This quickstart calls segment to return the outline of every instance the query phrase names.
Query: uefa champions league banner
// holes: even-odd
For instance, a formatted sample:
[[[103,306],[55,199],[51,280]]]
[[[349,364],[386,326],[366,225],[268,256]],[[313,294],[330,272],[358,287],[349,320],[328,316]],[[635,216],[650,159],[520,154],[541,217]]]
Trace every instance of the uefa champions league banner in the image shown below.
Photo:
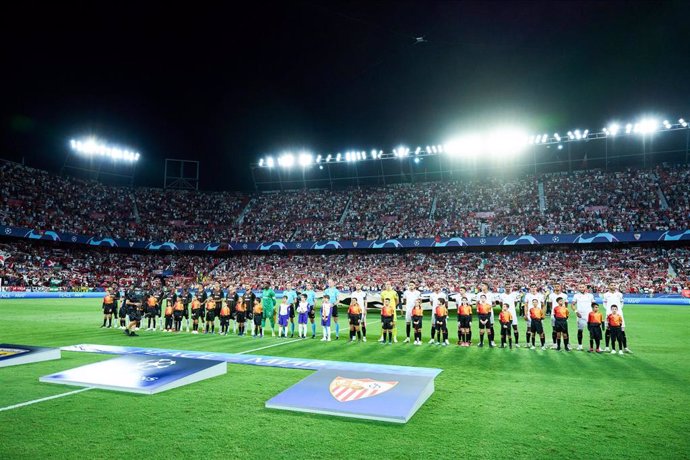
[[[608,232],[573,234],[517,235],[486,237],[467,237],[371,240],[341,241],[305,241],[233,242],[226,244],[208,242],[200,243],[162,241],[135,241],[57,232],[51,230],[43,231],[32,229],[0,226],[0,234],[10,237],[56,241],[78,244],[156,251],[254,251],[353,249],[372,250],[381,249],[414,248],[488,247],[507,246],[600,244],[646,242],[667,242],[690,241],[690,230],[645,232]]]
[[[62,292],[58,291],[54,292],[50,292],[16,291],[10,291],[6,292],[0,292],[0,299],[45,299],[68,298],[96,298],[101,299],[105,296],[105,292]]]
[[[0,346],[0,368],[4,367],[38,362],[52,360],[57,360],[61,358],[61,351],[57,348],[51,348],[2,343]]]

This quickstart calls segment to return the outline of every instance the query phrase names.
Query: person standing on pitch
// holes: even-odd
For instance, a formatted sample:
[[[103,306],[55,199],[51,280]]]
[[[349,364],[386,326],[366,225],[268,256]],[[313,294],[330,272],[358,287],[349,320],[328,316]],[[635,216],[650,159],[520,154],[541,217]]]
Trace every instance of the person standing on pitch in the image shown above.
[[[490,317],[488,325],[488,329],[489,337],[490,347],[495,347],[494,334],[494,312],[493,308],[494,304],[498,301],[497,295],[490,291],[487,283],[483,281],[480,285],[480,298],[482,295],[486,297],[486,302],[491,306],[490,311]]]
[[[366,292],[363,291],[361,283],[355,283],[355,290],[351,293],[351,297],[357,301],[361,309],[361,319],[360,324],[363,342],[366,342],[366,325],[367,307]]]
[[[607,317],[611,312],[611,306],[615,304],[618,308],[618,313],[623,319],[620,336],[625,352],[632,353],[628,347],[627,342],[627,338],[625,330],[625,320],[623,310],[624,303],[623,300],[623,295],[618,289],[617,285],[614,283],[610,283],[608,287],[608,291],[602,295]],[[608,326],[605,335],[605,351],[609,351],[610,332]]]
[[[414,330],[414,345],[418,345],[418,346],[422,344],[422,331],[423,315],[422,302],[421,298],[418,298],[412,311],[412,326]]]
[[[403,296],[404,303],[405,309],[406,333],[406,338],[404,343],[409,343],[410,339],[412,316],[412,310],[416,304],[417,300],[421,298],[421,292],[417,290],[414,282],[410,282],[408,285],[408,289],[404,291]]]
[[[520,295],[519,286],[515,285],[511,285],[510,292],[503,293],[501,296],[503,304],[508,304],[508,310],[511,314],[512,320],[511,328],[512,327],[515,343],[516,348],[520,348],[519,341],[519,337],[516,304]]]
[[[293,338],[294,336],[295,322],[294,320],[295,316],[295,311],[297,304],[297,292],[293,288],[292,284],[288,284],[285,291],[283,292],[283,296],[287,298],[288,306],[288,311],[290,330],[290,337]]]
[[[262,325],[262,333],[266,326],[266,319],[270,322],[272,332],[272,336],[275,337],[275,323],[274,312],[276,300],[276,296],[274,290],[270,286],[267,282],[262,291],[262,295],[261,300],[263,310]]]
[[[331,323],[333,308],[333,306],[330,300],[330,296],[328,294],[324,294],[322,299],[321,310],[321,323],[323,331],[323,337],[320,341],[331,341]]]
[[[571,307],[577,316],[578,330],[578,346],[577,350],[582,352],[583,348],[582,344],[583,342],[583,332],[587,325],[587,321],[589,314],[592,310],[592,305],[594,302],[594,298],[592,294],[588,292],[587,286],[584,284],[578,284],[578,292],[574,295],[573,302],[571,302]]]
[[[384,339],[381,343],[385,344],[387,338],[389,343],[393,343],[392,337],[393,323],[395,315],[395,307],[391,303],[390,297],[384,300],[383,306],[381,312],[381,320],[383,335],[383,339]]]
[[[530,340],[532,332],[531,323],[531,319],[530,310],[534,304],[534,300],[536,300],[539,308],[543,308],[544,303],[544,299],[543,294],[539,293],[537,289],[537,285],[535,283],[531,283],[529,288],[529,292],[524,296],[524,304],[525,318],[527,326],[526,331],[526,343],[529,348],[530,344]]]
[[[308,316],[310,311],[313,311],[312,307],[308,304],[307,298],[307,294],[302,293],[300,297],[300,301],[297,307],[298,323],[298,337],[302,339],[307,339],[307,332]]]
[[[392,288],[392,284],[390,282],[386,282],[385,289],[381,291],[381,299],[384,305],[387,298],[389,300],[389,304],[393,309],[392,327],[391,331],[393,335],[393,339],[397,344],[397,331],[395,328],[396,317],[397,315],[395,308],[398,303],[398,296],[397,292]],[[379,342],[385,343],[386,338],[385,337],[386,333],[382,329],[382,334]]]
[[[279,331],[279,338],[287,338],[288,324],[289,323],[290,307],[287,296],[283,295],[281,302],[278,307]]]
[[[477,304],[477,310],[479,323],[480,337],[480,342],[477,347],[484,347],[484,337],[487,330],[491,331],[490,330],[491,322],[491,315],[492,307],[487,301],[487,297],[483,294],[479,294],[479,300]],[[492,349],[494,347],[493,343],[490,339],[489,345]]]
[[[239,297],[237,302],[235,306],[235,316],[237,324],[238,330],[238,336],[245,336],[245,331],[246,313],[247,307],[244,303],[243,297]]]
[[[462,297],[458,303],[457,311],[458,313],[458,346],[463,346],[467,347],[471,346],[471,330],[472,308],[468,301],[467,297]]]
[[[541,342],[541,346],[542,350],[545,350],[545,337],[543,329],[543,324],[542,322],[545,316],[544,312],[539,303],[537,299],[532,299],[532,306],[529,310],[530,322],[532,341],[531,349],[535,349],[535,339],[537,334],[539,334]]]
[[[107,321],[109,323],[107,327],[109,328],[112,327],[112,315],[116,308],[117,302],[112,289],[108,288],[106,291],[106,295],[104,296],[102,305],[103,315],[103,323],[101,327],[105,329]]]
[[[253,320],[253,307],[255,303],[256,297],[249,283],[244,283],[243,287],[244,291],[242,297],[243,302],[246,312],[246,319]],[[248,335],[254,336],[255,330],[250,321],[250,334]]]
[[[125,305],[130,322],[124,330],[124,333],[129,336],[137,336],[134,330],[138,323],[141,319],[140,310],[143,304],[143,293],[140,287],[132,288],[125,294]]]
[[[508,340],[510,350],[512,348],[512,339],[510,331],[513,321],[513,316],[510,310],[510,307],[508,303],[503,303],[502,310],[499,315],[499,322],[501,326],[501,348],[505,348],[506,342]]]
[[[588,319],[588,327],[590,335],[590,347],[589,352],[593,352],[600,353],[602,352],[600,346],[602,335],[602,329],[604,326],[603,321],[603,317],[598,307],[598,303],[593,303],[592,308],[592,312],[590,312]],[[596,343],[596,349],[594,347]]]
[[[360,323],[362,315],[362,310],[356,298],[353,297],[351,301],[350,305],[348,309],[348,315],[350,326],[350,343],[354,343],[355,334],[357,337],[357,342],[361,341]]]
[[[339,333],[338,310],[338,306],[340,291],[337,289],[335,281],[332,279],[328,279],[328,286],[326,290],[325,288],[324,294],[329,296],[330,301],[332,304],[332,314],[331,312],[332,321],[335,322],[335,330],[336,340],[340,339],[339,338]]]
[[[198,334],[199,324],[199,319],[204,317],[204,309],[202,304],[200,300],[194,295],[191,302],[192,328],[192,334]]]
[[[263,338],[263,309],[261,299],[255,297],[254,303],[252,309],[252,313],[254,328],[253,338]]]
[[[552,315],[555,319],[554,329],[557,335],[557,350],[561,351],[561,339],[563,339],[564,347],[565,351],[570,351],[568,329],[568,321],[569,313],[564,297],[558,297]]]
[[[306,283],[306,290],[302,293],[307,296],[307,302],[310,307],[310,309],[308,313],[308,317],[311,324],[312,334],[312,339],[316,339],[316,324],[315,320],[316,310],[316,294],[313,288],[312,283]]]
[[[435,283],[433,292],[430,294],[429,298],[431,305],[431,338],[429,342],[430,344],[434,344],[434,338],[436,329],[435,325],[436,321],[436,309],[439,305],[439,300],[443,299],[447,301],[447,297],[445,293],[441,290],[439,285]]]
[[[226,304],[230,311],[229,321],[231,321],[233,325],[233,334],[237,333],[236,305],[239,299],[239,296],[236,291],[235,287],[228,285],[227,289],[226,300]],[[229,328],[227,328],[225,333],[229,333]]]
[[[611,338],[611,354],[616,354],[616,341],[619,345],[619,354],[622,355],[624,354],[623,349],[623,345],[620,337],[620,333],[622,328],[623,320],[622,316],[618,312],[617,305],[611,305],[611,313],[607,317],[607,322],[610,330]]]
[[[448,331],[447,326],[448,310],[446,306],[446,299],[440,298],[438,301],[438,305],[435,309],[436,323],[436,332],[437,340],[436,344],[446,346],[449,344],[448,339]]]
[[[567,295],[563,292],[560,284],[556,283],[553,287],[553,291],[550,293],[550,297],[553,303],[553,307],[558,304],[558,299],[562,297],[567,304]],[[556,318],[552,313],[551,317],[552,335],[552,343],[551,348],[556,349],[557,335],[555,324]]]

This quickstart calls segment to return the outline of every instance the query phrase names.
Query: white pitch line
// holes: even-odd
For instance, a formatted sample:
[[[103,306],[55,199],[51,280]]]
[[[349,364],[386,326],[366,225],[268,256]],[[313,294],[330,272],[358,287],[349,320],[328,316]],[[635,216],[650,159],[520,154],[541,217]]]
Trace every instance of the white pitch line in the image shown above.
[[[94,389],[94,387],[88,387],[80,389],[59,394],[47,397],[29,401],[13,405],[0,408],[0,412],[14,409],[34,404],[75,394]]]
[[[293,339],[295,340],[291,340],[273,344],[258,348],[250,350],[248,350],[236,353],[237,354],[245,354],[265,349],[279,346],[283,345],[300,341],[304,340],[302,339]],[[379,320],[375,320],[370,322],[367,324],[371,324],[379,322]],[[349,327],[348,325],[347,331],[349,331]]]

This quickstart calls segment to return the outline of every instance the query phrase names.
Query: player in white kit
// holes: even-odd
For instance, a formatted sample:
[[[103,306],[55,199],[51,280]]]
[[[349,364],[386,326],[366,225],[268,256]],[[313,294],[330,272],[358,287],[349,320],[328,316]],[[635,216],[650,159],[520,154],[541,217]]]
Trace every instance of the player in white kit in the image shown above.
[[[529,313],[529,309],[533,306],[533,300],[537,299],[539,308],[544,309],[544,297],[542,293],[538,292],[536,283],[531,283],[530,285],[529,292],[524,296],[525,315],[524,317],[527,323],[526,336],[527,344],[529,344],[531,339],[531,322]]]
[[[625,352],[632,353],[627,345],[627,338],[625,332],[625,319],[623,311],[623,295],[619,290],[615,283],[610,283],[608,287],[608,291],[602,295],[605,311],[606,319],[611,312],[611,306],[616,305],[618,308],[618,314],[623,318],[621,335],[621,339]],[[606,321],[605,344],[605,351],[609,351],[609,346],[611,335],[608,325]]]
[[[583,332],[587,325],[589,314],[592,310],[592,304],[594,301],[594,297],[592,293],[588,292],[588,287],[584,284],[578,284],[578,291],[574,296],[571,305],[572,310],[576,313],[577,317],[578,331],[577,338],[578,336],[578,351],[583,351],[582,341],[583,343]]]
[[[414,282],[410,282],[408,285],[408,289],[404,291],[402,295],[402,299],[404,304],[405,313],[406,329],[406,338],[404,343],[409,343],[410,339],[412,316],[412,311],[414,307],[417,300],[421,298],[421,292],[417,290]]]

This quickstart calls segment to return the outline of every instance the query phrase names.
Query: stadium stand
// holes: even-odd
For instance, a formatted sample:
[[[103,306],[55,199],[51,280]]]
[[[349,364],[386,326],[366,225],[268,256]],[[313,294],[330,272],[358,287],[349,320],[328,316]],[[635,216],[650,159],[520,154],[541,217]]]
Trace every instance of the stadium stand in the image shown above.
[[[12,226],[136,240],[202,242],[335,240],[399,238],[467,237],[530,234],[670,230],[682,230],[690,228],[690,167],[684,166],[610,172],[592,170],[537,176],[524,176],[508,179],[484,178],[461,182],[408,184],[340,190],[307,190],[249,194],[238,192],[208,192],[113,187],[94,182],[58,176],[13,163],[0,163],[0,224]],[[541,184],[545,195],[538,196]]]

